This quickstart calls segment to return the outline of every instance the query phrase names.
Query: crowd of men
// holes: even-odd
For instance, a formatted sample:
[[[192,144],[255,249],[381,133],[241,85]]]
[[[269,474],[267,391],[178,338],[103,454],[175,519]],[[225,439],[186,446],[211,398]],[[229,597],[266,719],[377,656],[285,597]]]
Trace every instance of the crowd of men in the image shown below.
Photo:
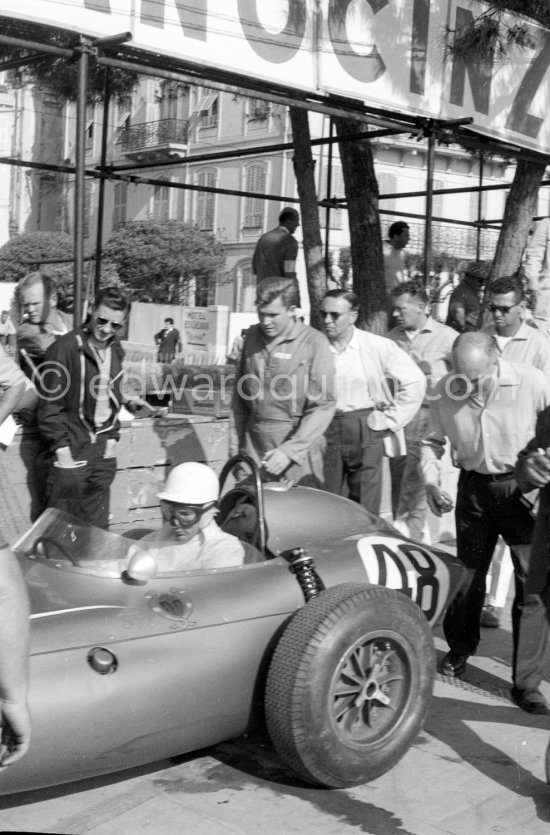
[[[449,648],[440,668],[444,676],[461,676],[480,641],[489,570],[500,538],[510,547],[509,567],[494,572],[516,576],[512,615],[513,637],[512,699],[524,710],[542,715],[550,711],[539,688],[548,635],[547,615],[550,598],[547,521],[550,504],[550,347],[544,316],[529,316],[521,275],[502,277],[485,287],[489,270],[483,262],[470,263],[450,299],[447,325],[433,319],[426,287],[407,278],[402,255],[408,240],[408,224],[392,224],[386,267],[391,328],[385,338],[357,327],[360,300],[348,289],[330,289],[320,303],[324,333],[303,323],[295,272],[297,212],[290,208],[281,213],[280,226],[259,240],[254,260],[258,280],[256,299],[258,322],[246,330],[232,360],[237,375],[230,420],[230,453],[243,452],[254,459],[265,478],[315,486],[350,498],[374,513],[380,513],[384,460],[389,459],[392,512],[397,529],[419,541],[429,541],[428,508],[438,517],[452,508],[456,498],[442,490],[442,457],[448,449],[459,472],[455,511],[457,555],[467,568],[466,580],[444,616],[444,632]],[[101,289],[84,324],[77,328],[58,310],[55,286],[46,274],[34,273],[21,280],[17,293],[24,319],[17,330],[21,368],[0,345],[0,424],[11,413],[22,422],[33,412],[42,442],[42,508],[55,507],[100,527],[108,528],[110,488],[115,475],[120,409],[144,405],[140,399],[126,394],[123,383],[123,353],[119,339],[131,308],[126,294],[118,288]],[[140,547],[154,549],[163,565],[197,567],[241,564],[245,557],[243,545],[215,525],[218,483],[207,466],[192,462],[175,466],[159,496],[163,523]],[[3,730],[0,766],[21,757],[28,745],[29,723],[24,701],[26,686],[26,639],[24,591],[10,557],[6,555],[0,580],[19,610],[13,621],[22,637],[11,656],[0,646],[0,707]],[[170,318],[155,338],[164,359],[176,351],[180,337]],[[0,612],[8,605],[0,595]]]

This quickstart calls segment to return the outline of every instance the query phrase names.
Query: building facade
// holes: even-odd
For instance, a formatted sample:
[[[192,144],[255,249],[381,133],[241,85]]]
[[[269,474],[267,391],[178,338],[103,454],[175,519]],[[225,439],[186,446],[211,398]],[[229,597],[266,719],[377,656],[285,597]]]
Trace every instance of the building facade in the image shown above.
[[[287,107],[243,95],[141,76],[133,92],[113,99],[109,110],[106,153],[107,164],[124,167],[125,180],[107,180],[105,186],[103,242],[122,224],[143,220],[184,220],[214,234],[224,245],[227,255],[225,272],[209,290],[208,303],[227,305],[233,312],[253,311],[255,289],[250,260],[259,235],[277,225],[278,212],[297,194],[291,150],[276,147],[292,141]],[[75,106],[29,84],[9,87],[0,77],[0,155],[55,164],[74,165],[76,119]],[[74,175],[6,165],[0,167],[0,245],[13,235],[28,231],[73,231]],[[410,252],[422,252],[425,226],[421,216],[425,210],[425,196],[398,198],[396,194],[425,191],[427,143],[406,135],[373,140],[376,171],[379,185],[383,238],[391,222],[402,217],[411,225]],[[459,259],[490,258],[498,236],[495,227],[478,233],[474,228],[455,224],[453,220],[472,221],[478,218],[478,194],[474,192],[434,196],[432,237],[434,254],[445,252]],[[483,160],[483,178],[480,181],[480,160],[455,146],[436,145],[434,188],[466,188],[510,182],[513,172],[504,159]],[[344,198],[343,178],[336,145],[313,146],[319,200],[326,197]],[[103,103],[89,104],[86,116],[86,164],[90,171],[101,164]],[[350,244],[346,208],[332,208],[329,213],[329,248],[337,276],[339,251]],[[91,250],[95,244],[98,216],[99,179],[89,177],[85,186],[85,234]],[[502,218],[506,191],[484,192],[481,204],[481,218],[497,222]],[[329,117],[310,112],[311,136],[329,136]],[[548,214],[548,195],[541,190],[538,213]],[[322,236],[327,236],[327,210],[320,208]],[[194,304],[192,287],[181,297],[182,304]],[[305,287],[304,259],[299,255],[299,279]]]

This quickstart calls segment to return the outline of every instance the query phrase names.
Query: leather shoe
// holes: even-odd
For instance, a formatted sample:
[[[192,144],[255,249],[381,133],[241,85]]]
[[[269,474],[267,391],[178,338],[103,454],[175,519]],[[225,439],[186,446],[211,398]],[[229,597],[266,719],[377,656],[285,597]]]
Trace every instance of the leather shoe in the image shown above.
[[[514,702],[523,710],[530,713],[538,715],[546,715],[550,712],[545,699],[538,689],[527,689],[523,690],[519,689],[514,686],[511,691],[511,695]]]
[[[451,651],[446,654],[442,660],[440,670],[443,675],[450,677],[458,677],[465,671],[468,655],[461,654]]]
[[[500,619],[497,608],[489,604],[483,605],[483,607],[480,619],[480,626],[487,628],[500,628]]]

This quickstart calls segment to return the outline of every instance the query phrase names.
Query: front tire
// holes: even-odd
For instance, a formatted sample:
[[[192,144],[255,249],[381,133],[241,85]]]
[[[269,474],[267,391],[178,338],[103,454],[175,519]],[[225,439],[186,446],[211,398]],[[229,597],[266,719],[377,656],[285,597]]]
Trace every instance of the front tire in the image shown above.
[[[276,648],[271,661],[266,684],[266,717],[268,732],[275,748],[286,763],[306,782],[333,788],[344,788],[372,780],[393,767],[407,750],[421,728],[429,707],[435,674],[435,652],[430,628],[420,609],[401,593],[390,589],[351,583],[333,587],[323,592],[299,610],[290,622]]]

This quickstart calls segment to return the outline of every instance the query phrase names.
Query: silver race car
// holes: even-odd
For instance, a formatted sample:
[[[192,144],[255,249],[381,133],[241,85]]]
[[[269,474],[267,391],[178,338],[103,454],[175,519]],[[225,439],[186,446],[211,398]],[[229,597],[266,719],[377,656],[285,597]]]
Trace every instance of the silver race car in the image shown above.
[[[435,668],[431,627],[438,622],[463,580],[463,566],[449,553],[410,541],[356,503],[316,489],[262,483],[255,468],[250,479],[226,491],[219,503],[219,525],[244,541],[246,558],[242,567],[159,574],[154,558],[133,539],[102,531],[52,509],[45,512],[14,547],[26,580],[32,607],[30,703],[34,734],[28,755],[0,774],[0,791],[5,794],[54,785],[179,755],[239,736],[261,718],[279,755],[298,778],[324,787],[349,787],[377,777],[397,763],[418,734],[430,704]],[[222,486],[235,463],[239,457],[228,462],[221,476]]]

